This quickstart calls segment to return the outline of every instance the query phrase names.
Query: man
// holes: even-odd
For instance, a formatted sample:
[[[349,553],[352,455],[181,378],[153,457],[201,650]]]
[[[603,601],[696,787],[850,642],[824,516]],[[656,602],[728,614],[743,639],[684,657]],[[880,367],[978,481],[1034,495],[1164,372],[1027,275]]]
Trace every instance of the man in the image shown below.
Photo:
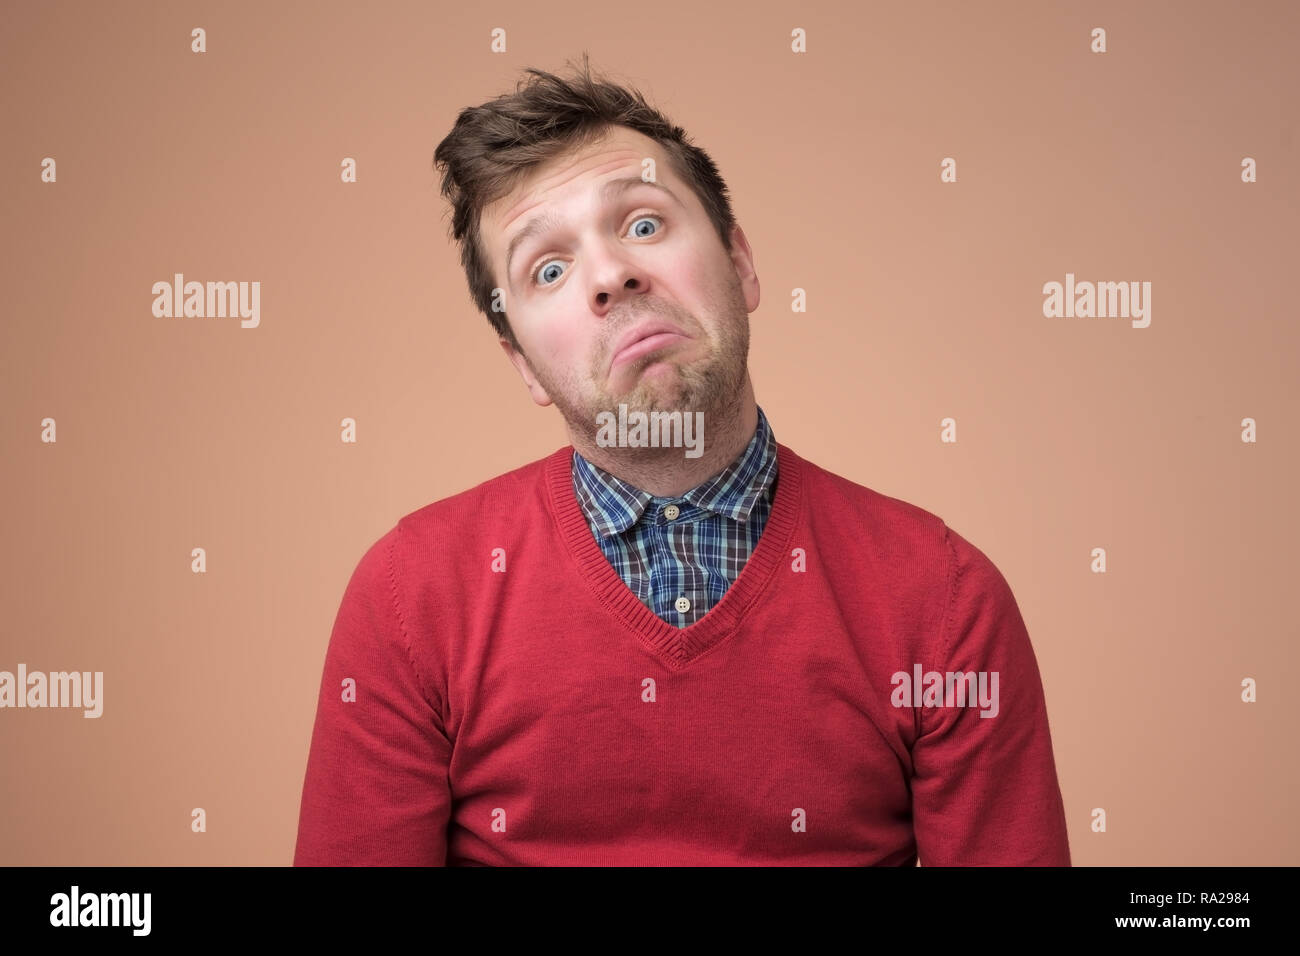
[[[303,792],[295,863],[436,865],[916,865],[1069,865],[1069,848],[1040,676],[1024,623],[1006,580],[985,555],[932,514],[822,470],[777,442],[747,375],[748,316],[760,303],[753,255],[712,160],[634,93],[592,78],[585,67],[572,81],[531,69],[532,83],[462,115],[435,152],[471,292],[536,403],[559,408],[572,446],[405,516],[366,552],[349,582],[329,642]]]

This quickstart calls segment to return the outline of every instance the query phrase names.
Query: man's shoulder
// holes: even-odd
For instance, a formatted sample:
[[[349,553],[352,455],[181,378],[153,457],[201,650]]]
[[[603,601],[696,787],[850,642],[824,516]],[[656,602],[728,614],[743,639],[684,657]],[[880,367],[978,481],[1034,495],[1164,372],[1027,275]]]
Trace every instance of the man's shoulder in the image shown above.
[[[945,523],[940,516],[912,502],[886,494],[876,489],[800,457],[799,461],[806,489],[806,499],[811,512],[842,518],[855,529],[870,535],[886,534],[938,541],[944,536]]]
[[[547,484],[553,466],[572,453],[571,447],[566,446],[535,460],[481,482],[467,489],[431,502],[400,517],[392,532],[410,533],[414,536],[454,534],[526,521],[528,517],[544,508],[548,492]]]
[[[413,576],[421,579],[460,567],[464,554],[487,541],[490,547],[506,544],[506,535],[513,537],[535,531],[538,521],[546,521],[547,475],[559,475],[561,460],[571,450],[569,446],[453,494],[443,497],[403,515],[365,549],[353,574],[358,586],[380,587]]]
[[[957,531],[939,514],[905,499],[889,495],[804,459],[799,459],[807,489],[807,505],[815,523],[893,558],[895,568],[940,569],[950,579],[959,573],[984,579],[986,583],[1006,587],[1000,573],[986,553]]]

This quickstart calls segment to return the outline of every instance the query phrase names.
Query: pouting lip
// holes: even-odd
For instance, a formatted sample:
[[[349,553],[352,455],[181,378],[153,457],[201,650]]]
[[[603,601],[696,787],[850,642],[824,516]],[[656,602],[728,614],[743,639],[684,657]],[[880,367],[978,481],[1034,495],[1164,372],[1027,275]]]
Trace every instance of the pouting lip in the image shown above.
[[[620,353],[629,346],[649,336],[661,333],[672,333],[685,336],[681,330],[669,323],[662,321],[653,321],[635,327],[622,334],[616,342],[610,354],[610,368],[612,368]]]

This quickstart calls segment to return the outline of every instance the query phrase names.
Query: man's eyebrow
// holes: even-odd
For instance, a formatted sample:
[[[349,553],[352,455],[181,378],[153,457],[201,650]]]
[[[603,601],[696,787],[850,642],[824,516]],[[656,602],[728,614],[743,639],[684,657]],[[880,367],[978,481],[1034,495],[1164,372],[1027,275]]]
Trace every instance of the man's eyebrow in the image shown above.
[[[508,246],[506,257],[506,270],[507,278],[511,273],[511,268],[514,256],[518,248],[537,235],[546,233],[558,225],[558,221],[550,210],[533,218],[512,238]],[[636,187],[647,186],[660,191],[668,198],[679,205],[683,205],[681,201],[670,188],[656,181],[646,181],[637,175],[608,181],[602,187],[602,197],[607,202]]]

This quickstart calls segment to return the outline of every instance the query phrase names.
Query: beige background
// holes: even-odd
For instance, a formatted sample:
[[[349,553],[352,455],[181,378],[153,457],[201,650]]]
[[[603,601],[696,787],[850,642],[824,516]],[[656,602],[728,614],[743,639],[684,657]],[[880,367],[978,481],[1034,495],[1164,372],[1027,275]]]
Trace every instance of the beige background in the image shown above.
[[[0,864],[289,864],[324,651],[345,583],[365,548],[408,512],[548,453],[566,442],[558,412],[536,408],[469,299],[430,158],[460,109],[512,88],[523,66],[558,70],[586,49],[596,68],[639,87],[718,161],[755,254],[764,299],[752,318],[752,378],[778,439],[824,468],[937,513],[994,559],[1017,594],[1042,670],[1075,864],[1300,864],[1296,761],[1297,311],[1297,6],[1290,3],[608,4],[172,3],[12,5],[0,36],[3,207],[3,669],[105,671],[102,719],[67,710],[0,710]],[[261,327],[242,330],[237,319],[155,319],[151,285],[178,272],[198,281],[261,281]],[[1150,328],[1117,318],[1044,319],[1042,285],[1077,279],[1152,282]],[[340,183],[340,160],[357,158],[359,183]],[[341,418],[358,419],[359,443],[340,442]],[[1107,29],[1109,53],[1090,53],[1090,30]],[[207,574],[190,572],[191,547],[207,549]],[[958,443],[939,442],[941,419],[957,419]],[[508,53],[489,52],[492,28],[507,29]],[[1259,182],[1241,183],[1242,157],[1258,160]],[[958,183],[939,182],[940,160],[957,160]],[[1109,572],[1090,572],[1092,548],[1107,549]],[[789,52],[794,27],[808,31],[808,53]],[[207,833],[190,832],[191,808],[207,810]],[[207,29],[207,53],[189,51],[193,27]],[[1242,678],[1258,680],[1258,702],[1240,701]],[[807,289],[809,312],[790,311],[793,288]],[[57,444],[39,440],[44,417],[57,419]],[[58,183],[40,182],[45,156],[57,159]],[[1258,443],[1240,441],[1244,417],[1258,421]],[[1092,808],[1106,808],[1107,832],[1090,831]]]

